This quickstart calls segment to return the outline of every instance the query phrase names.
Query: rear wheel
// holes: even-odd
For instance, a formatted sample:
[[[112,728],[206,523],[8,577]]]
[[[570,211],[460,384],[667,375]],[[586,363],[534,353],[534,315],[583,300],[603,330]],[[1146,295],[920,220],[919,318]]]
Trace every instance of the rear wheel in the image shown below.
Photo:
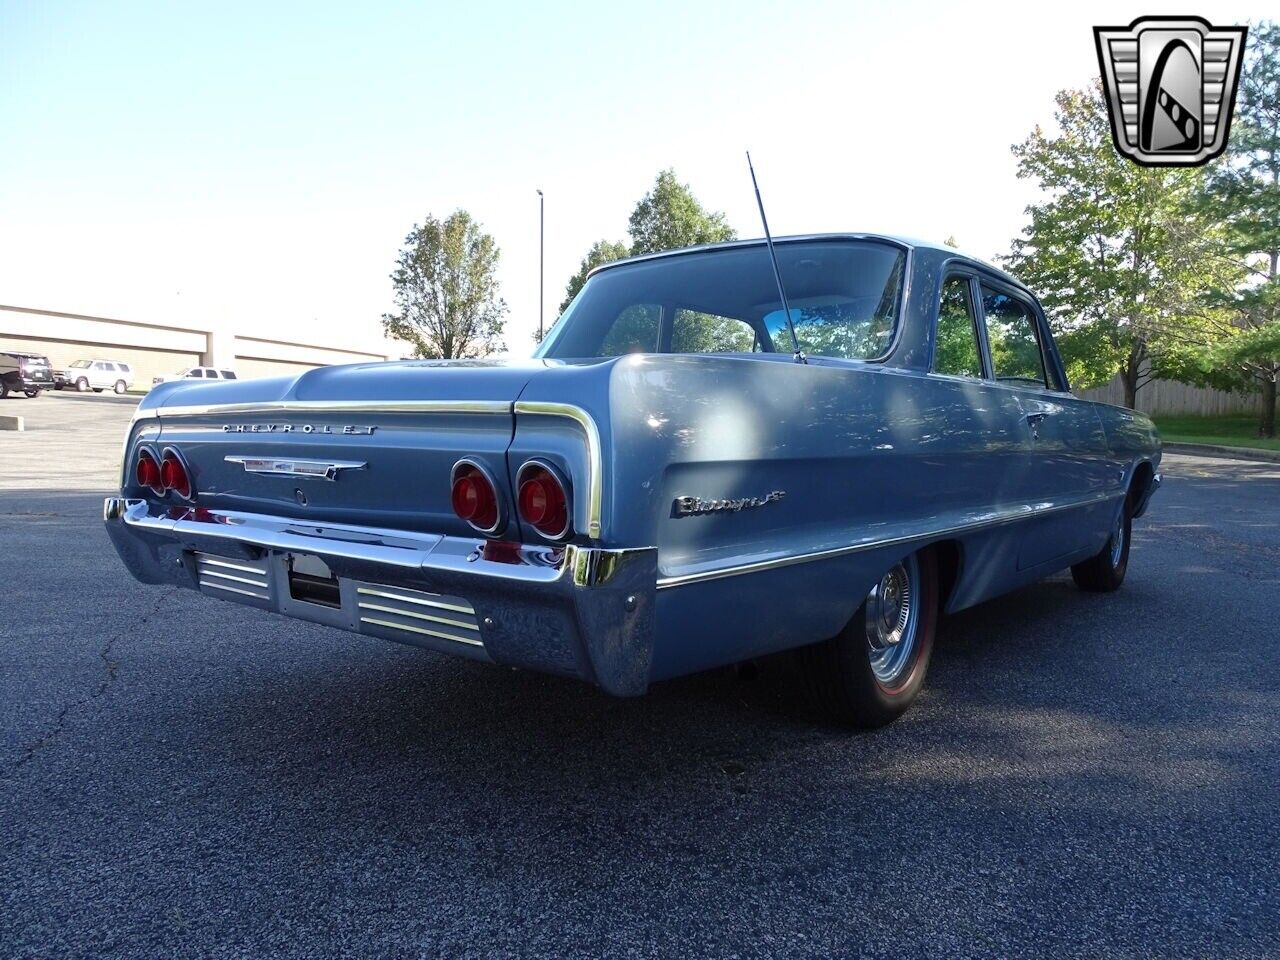
[[[798,651],[811,694],[820,708],[838,720],[865,728],[874,728],[889,723],[908,708],[922,689],[936,633],[939,601],[936,559],[931,551],[925,550],[907,557],[887,570],[867,595],[847,627],[833,639]]]
[[[1123,583],[1126,573],[1130,547],[1131,525],[1130,501],[1126,498],[1113,525],[1110,537],[1099,553],[1071,568],[1072,577],[1079,588],[1092,592],[1111,592],[1117,590]]]
[[[41,392],[39,388],[34,389],[30,389],[24,390],[24,393],[27,398],[33,398],[38,397]]]
[[[113,388],[115,394],[122,395],[126,392],[127,387],[123,380],[117,380]]]

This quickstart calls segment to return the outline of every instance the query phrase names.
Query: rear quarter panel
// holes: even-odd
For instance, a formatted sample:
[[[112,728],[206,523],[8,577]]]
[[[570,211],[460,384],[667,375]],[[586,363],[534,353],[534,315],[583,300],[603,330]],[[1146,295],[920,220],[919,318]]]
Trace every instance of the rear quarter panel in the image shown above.
[[[536,379],[521,398],[574,396],[600,423],[605,464],[604,539],[610,545],[659,547],[659,645],[655,653],[655,679],[823,639],[841,630],[881,572],[916,545],[894,547],[892,542],[983,517],[994,507],[1022,499],[1017,464],[1026,453],[1017,410],[1001,409],[998,392],[970,383],[868,364],[706,355],[636,355],[589,367],[567,367],[557,376]],[[760,498],[779,490],[783,498],[736,512],[679,517],[673,508],[677,497]],[[885,541],[889,545],[811,562],[772,566],[781,559]],[[536,446],[518,414],[512,464],[523,442]],[[720,577],[727,570],[760,563],[771,564],[767,572]],[[566,434],[564,454],[572,454],[572,438]]]

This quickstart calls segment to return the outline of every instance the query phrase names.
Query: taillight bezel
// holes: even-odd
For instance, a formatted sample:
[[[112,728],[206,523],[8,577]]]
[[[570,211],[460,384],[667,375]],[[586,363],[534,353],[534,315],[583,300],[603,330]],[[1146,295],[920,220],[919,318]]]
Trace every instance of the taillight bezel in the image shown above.
[[[449,484],[450,506],[456,516],[478,532],[487,536],[496,536],[506,527],[508,514],[505,500],[493,474],[485,465],[471,458],[462,458],[455,463],[451,471]],[[475,523],[471,520],[458,514],[453,503],[454,489],[463,471],[478,473],[488,485],[492,493],[495,507],[493,525],[485,527]]]
[[[574,506],[571,486],[563,472],[553,464],[541,458],[532,458],[522,464],[516,474],[515,492],[516,500],[516,513],[522,524],[527,525],[539,536],[550,542],[563,542],[574,535]],[[524,516],[521,506],[522,497],[521,492],[525,483],[531,479],[528,475],[533,469],[545,472],[559,488],[564,504],[564,526],[557,533],[548,533]]]
[[[196,493],[189,465],[177,447],[167,446],[162,449],[160,462],[161,470],[161,481],[166,493],[172,492],[180,499],[190,502],[194,502]],[[164,466],[166,461],[171,459],[177,463],[187,484],[187,492],[184,493],[176,487],[168,484],[164,477]]]
[[[166,492],[163,482],[161,470],[161,458],[150,445],[142,445],[137,448],[134,458],[133,480],[135,484],[148,490],[157,497],[164,497]],[[145,457],[154,464],[156,480],[155,484],[145,484],[139,475],[142,461]]]

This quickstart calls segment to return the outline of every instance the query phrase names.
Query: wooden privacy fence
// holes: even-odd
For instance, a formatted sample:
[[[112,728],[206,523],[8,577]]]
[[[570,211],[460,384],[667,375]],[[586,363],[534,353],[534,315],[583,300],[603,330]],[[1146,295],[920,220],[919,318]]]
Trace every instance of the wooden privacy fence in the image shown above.
[[[1235,414],[1261,414],[1261,398],[1258,392],[1236,393],[1184,384],[1176,381],[1155,380],[1142,387],[1137,393],[1137,409],[1149,415],[1178,415],[1211,416]],[[1124,392],[1122,379],[1118,375],[1105,385],[1081,391],[1076,391],[1077,395],[1087,399],[1119,405],[1124,405]]]

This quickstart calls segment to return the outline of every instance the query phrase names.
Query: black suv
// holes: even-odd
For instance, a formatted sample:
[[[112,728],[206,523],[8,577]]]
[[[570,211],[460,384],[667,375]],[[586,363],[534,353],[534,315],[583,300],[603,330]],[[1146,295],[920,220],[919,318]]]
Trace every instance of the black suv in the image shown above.
[[[8,351],[2,351],[0,355],[0,399],[7,397],[10,392],[20,392],[31,398],[38,396],[41,390],[52,388],[54,383],[51,367],[48,358],[38,354]]]

